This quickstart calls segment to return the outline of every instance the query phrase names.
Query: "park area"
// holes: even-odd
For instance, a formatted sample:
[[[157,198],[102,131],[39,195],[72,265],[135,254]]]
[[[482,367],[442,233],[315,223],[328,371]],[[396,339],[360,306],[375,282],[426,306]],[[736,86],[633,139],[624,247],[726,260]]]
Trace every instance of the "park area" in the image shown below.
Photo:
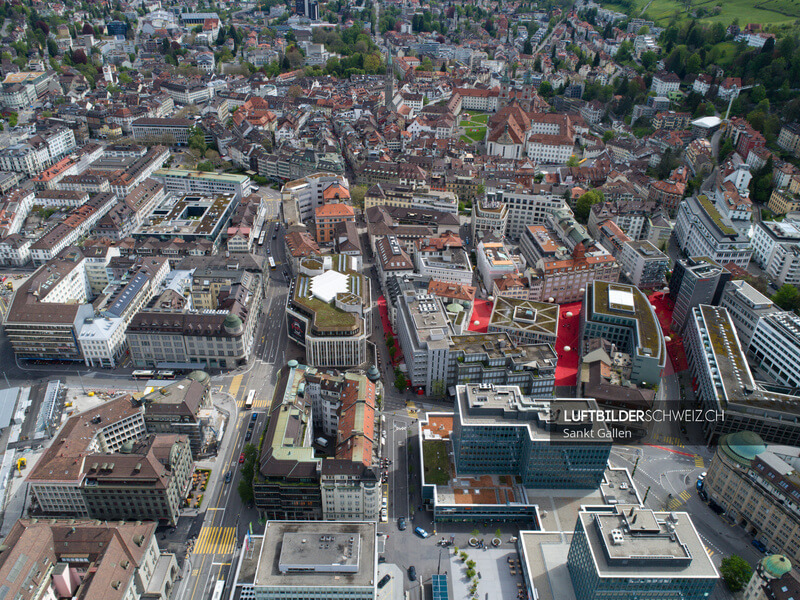
[[[619,3],[610,3],[605,6],[651,19],[659,26],[667,26],[676,16],[679,21],[696,12],[699,21],[706,23],[714,23],[719,22],[726,26],[738,19],[740,26],[750,23],[759,23],[763,25],[790,25],[795,19],[800,18],[800,0],[766,0],[759,2],[748,0],[701,0],[686,2],[675,0],[632,0],[632,12]]]
[[[461,114],[459,123],[460,127],[464,128],[465,134],[460,137],[466,143],[480,142],[484,140],[486,134],[488,115],[469,111]]]

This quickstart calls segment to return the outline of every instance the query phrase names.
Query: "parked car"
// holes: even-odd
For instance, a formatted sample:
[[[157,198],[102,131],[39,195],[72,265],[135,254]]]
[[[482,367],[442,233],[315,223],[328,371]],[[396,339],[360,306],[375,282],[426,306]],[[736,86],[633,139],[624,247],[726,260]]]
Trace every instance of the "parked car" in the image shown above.
[[[243,451],[240,455],[239,460],[239,464],[240,464],[244,463],[245,459],[245,455]]]
[[[427,531],[420,527],[416,527],[414,531],[419,536],[424,539],[428,537],[429,537],[429,535]]]
[[[708,497],[707,493],[703,490],[700,490],[698,493],[699,497],[705,502],[708,501]]]
[[[403,532],[406,528],[406,521],[405,517],[402,517],[402,516],[398,518],[398,529]]]
[[[251,416],[251,421],[255,422],[258,418],[258,414],[257,412],[253,412]]]
[[[763,553],[767,553],[767,548],[760,540],[754,539],[751,543],[756,549]]]
[[[408,577],[411,582],[416,581],[417,578],[416,571],[415,567],[413,565],[408,568]]]
[[[390,581],[391,577],[388,573],[378,582],[377,587],[379,589],[381,589]]]
[[[703,482],[702,480],[698,480],[696,484],[696,487],[698,491],[702,490],[704,486]]]

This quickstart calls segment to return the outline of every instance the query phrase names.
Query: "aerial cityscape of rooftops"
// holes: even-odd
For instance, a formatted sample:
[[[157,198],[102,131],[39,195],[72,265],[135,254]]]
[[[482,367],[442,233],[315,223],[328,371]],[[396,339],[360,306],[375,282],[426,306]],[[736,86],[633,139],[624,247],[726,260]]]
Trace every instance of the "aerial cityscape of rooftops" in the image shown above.
[[[0,600],[800,600],[800,3],[784,0],[0,0]]]

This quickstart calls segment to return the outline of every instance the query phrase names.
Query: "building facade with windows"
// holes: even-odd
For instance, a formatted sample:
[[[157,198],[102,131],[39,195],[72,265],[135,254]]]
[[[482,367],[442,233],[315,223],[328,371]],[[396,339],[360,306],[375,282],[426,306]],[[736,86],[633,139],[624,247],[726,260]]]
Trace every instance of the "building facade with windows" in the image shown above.
[[[540,399],[524,396],[516,386],[497,386],[489,384],[467,384],[456,388],[452,440],[454,463],[457,477],[487,474],[518,476],[526,487],[553,489],[561,488],[597,489],[602,481],[611,446],[611,439],[603,436],[608,432],[605,423],[582,418],[570,423],[565,416],[567,411],[597,410],[597,403],[590,399],[561,400],[557,399]]]

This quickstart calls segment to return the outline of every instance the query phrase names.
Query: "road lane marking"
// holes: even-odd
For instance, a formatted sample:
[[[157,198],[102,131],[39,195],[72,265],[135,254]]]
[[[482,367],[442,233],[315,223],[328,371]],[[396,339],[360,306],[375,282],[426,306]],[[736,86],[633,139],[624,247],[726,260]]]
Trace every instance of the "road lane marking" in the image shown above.
[[[223,527],[211,526],[202,528],[195,547],[194,554],[231,554],[235,547],[236,527]]]

